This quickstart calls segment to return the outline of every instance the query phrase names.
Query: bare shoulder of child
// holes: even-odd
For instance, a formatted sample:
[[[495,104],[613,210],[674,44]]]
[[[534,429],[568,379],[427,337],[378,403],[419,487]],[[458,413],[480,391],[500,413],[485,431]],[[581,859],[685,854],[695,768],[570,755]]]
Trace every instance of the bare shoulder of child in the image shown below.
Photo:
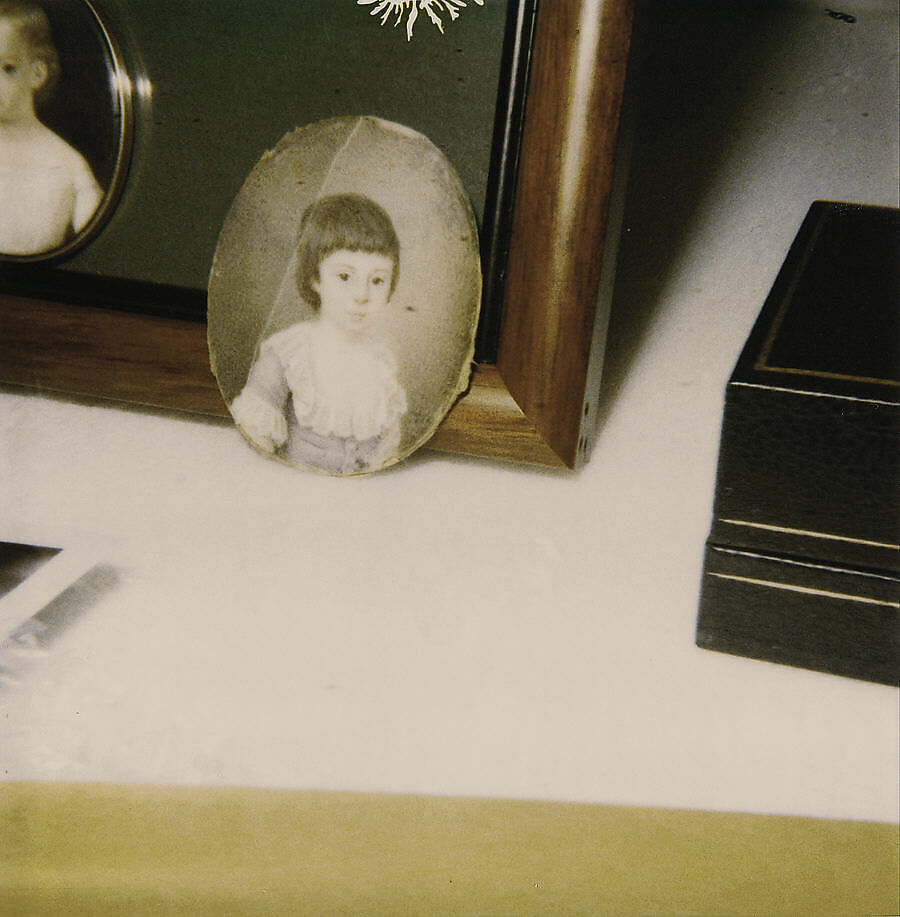
[[[0,202],[0,252],[12,255],[33,255],[57,249],[86,226],[102,201],[103,193],[84,157],[39,119],[36,108],[53,90],[61,69],[46,11],[30,0],[0,0]]]
[[[76,233],[85,227],[101,202],[103,193],[84,157],[55,133],[42,125],[38,125],[25,137],[19,136],[14,144],[4,144],[0,138],[0,192],[5,204],[0,220],[0,249],[8,254],[30,254],[51,250],[63,244],[70,233]]]
[[[73,230],[77,232],[83,229],[101,201],[103,192],[96,180],[90,167],[85,159],[77,150],[48,128],[44,128],[42,135],[34,151],[34,161],[47,176],[46,182],[49,187],[56,186],[55,190],[59,197],[72,200],[71,211],[57,216],[68,219]]]

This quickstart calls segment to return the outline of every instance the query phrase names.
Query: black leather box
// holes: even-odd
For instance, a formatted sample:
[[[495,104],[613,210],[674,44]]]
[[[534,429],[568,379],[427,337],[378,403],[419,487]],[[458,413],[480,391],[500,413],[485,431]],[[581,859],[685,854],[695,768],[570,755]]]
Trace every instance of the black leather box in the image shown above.
[[[759,316],[727,387],[713,520],[706,548],[697,633],[699,647],[894,685],[900,676],[900,432],[900,210],[817,201],[812,205]]]

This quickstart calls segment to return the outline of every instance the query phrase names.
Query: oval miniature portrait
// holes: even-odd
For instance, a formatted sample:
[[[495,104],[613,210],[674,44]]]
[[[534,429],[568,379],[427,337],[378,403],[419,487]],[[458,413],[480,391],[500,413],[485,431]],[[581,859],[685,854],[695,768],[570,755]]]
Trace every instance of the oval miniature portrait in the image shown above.
[[[128,170],[131,126],[131,86],[112,36],[90,3],[79,0],[0,0],[0,235],[0,259],[32,262],[71,253],[94,235],[111,214]]]
[[[208,335],[212,369],[237,427],[257,450],[301,468],[333,475],[365,474],[397,463],[427,441],[469,381],[481,295],[481,272],[475,220],[460,181],[446,157],[425,136],[405,127],[373,117],[346,117],[316,123],[291,132],[254,167],[233,204],[219,238],[209,284]]]

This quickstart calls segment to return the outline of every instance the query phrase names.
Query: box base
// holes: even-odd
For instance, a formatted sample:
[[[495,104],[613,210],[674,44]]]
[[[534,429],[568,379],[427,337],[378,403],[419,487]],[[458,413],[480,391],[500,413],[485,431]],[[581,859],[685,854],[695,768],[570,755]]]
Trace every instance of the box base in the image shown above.
[[[696,642],[702,648],[891,685],[900,684],[900,581],[895,574],[843,568],[794,558],[758,553],[707,543]]]

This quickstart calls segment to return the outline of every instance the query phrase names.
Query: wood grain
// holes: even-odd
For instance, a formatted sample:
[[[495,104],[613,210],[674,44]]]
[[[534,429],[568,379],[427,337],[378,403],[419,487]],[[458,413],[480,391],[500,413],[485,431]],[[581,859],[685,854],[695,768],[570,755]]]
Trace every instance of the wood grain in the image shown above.
[[[584,408],[593,331],[614,175],[615,157],[633,13],[631,0],[561,0],[539,7],[532,71],[529,87],[497,366],[508,390],[548,444],[570,468],[576,464]]]
[[[118,400],[146,406],[227,418],[229,414],[209,365],[205,324],[0,295],[0,382],[83,397]],[[470,390],[460,399],[429,443],[429,447],[442,451],[561,467],[562,463],[552,452],[506,390],[494,366],[476,366]]]

